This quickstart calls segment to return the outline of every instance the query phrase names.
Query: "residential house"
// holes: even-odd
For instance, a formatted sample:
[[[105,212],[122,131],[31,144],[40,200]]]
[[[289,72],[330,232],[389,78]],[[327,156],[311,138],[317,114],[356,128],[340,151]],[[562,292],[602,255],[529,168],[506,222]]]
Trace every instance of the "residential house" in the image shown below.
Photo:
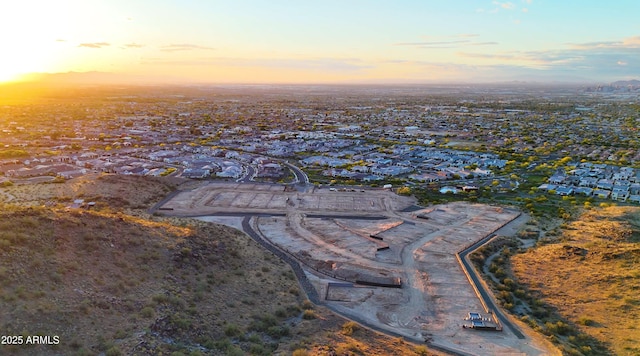
[[[183,172],[181,176],[183,177],[195,179],[203,179],[210,176],[211,174],[211,170],[207,169],[195,168],[186,168]]]
[[[577,194],[581,194],[587,196],[592,196],[594,191],[593,188],[587,187],[577,187],[574,189],[574,193]]]
[[[598,182],[598,178],[594,177],[582,177],[579,182],[580,187],[581,186],[593,188],[597,187]]]
[[[543,184],[542,184],[537,188],[538,190],[547,191],[555,190],[557,186],[558,185],[545,183]]]
[[[257,175],[259,177],[263,177],[276,178],[281,177],[284,173],[284,168],[278,163],[270,161],[266,161],[258,166],[258,170]]]
[[[555,190],[557,195],[566,196],[573,195],[574,193],[574,188],[570,186],[558,186]]]
[[[548,182],[551,184],[560,184],[564,183],[565,179],[566,179],[566,175],[562,174],[556,173],[548,179]]]
[[[424,172],[422,173],[417,173],[409,175],[409,179],[410,179],[422,182],[436,182],[440,181],[441,177],[437,174],[429,172]]]
[[[229,178],[239,178],[242,174],[243,171],[241,167],[237,166],[227,166],[221,171],[216,173],[216,176],[220,177]]]
[[[382,176],[374,175],[369,175],[362,178],[363,183],[364,182],[371,182],[380,181],[384,179]]]
[[[612,190],[613,188],[613,182],[607,179],[600,179],[597,184],[595,188],[607,190]]]
[[[88,172],[87,171],[86,169],[77,169],[79,170],[75,170],[60,172],[57,173],[57,176],[66,179],[70,179],[79,177],[84,175]]]
[[[611,193],[611,199],[619,201],[626,201],[628,198],[630,194],[629,189],[618,188],[614,188]]]
[[[611,194],[611,191],[602,189],[595,189],[594,192],[594,196],[604,199],[609,198]]]

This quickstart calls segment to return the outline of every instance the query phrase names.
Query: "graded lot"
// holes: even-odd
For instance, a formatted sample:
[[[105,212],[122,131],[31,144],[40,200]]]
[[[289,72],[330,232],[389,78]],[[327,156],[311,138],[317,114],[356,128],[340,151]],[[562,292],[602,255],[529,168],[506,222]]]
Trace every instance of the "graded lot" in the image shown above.
[[[388,190],[333,190],[308,186],[295,189],[278,185],[226,183],[214,183],[178,194],[162,206],[163,212],[180,216],[198,216],[216,222],[215,215],[224,215],[228,224],[228,215],[251,216],[251,228],[277,248],[287,253],[299,262],[325,305],[344,316],[380,331],[443,348],[462,354],[486,355],[505,354],[545,355],[554,353],[553,347],[530,334],[524,325],[517,324],[528,335],[522,340],[506,328],[499,332],[479,331],[462,327],[469,312],[478,312],[491,319],[455,255],[466,247],[506,226],[520,216],[519,212],[501,207],[476,204],[453,203],[416,210],[408,208],[416,203],[413,198],[399,196]],[[513,223],[522,224],[522,218]]]

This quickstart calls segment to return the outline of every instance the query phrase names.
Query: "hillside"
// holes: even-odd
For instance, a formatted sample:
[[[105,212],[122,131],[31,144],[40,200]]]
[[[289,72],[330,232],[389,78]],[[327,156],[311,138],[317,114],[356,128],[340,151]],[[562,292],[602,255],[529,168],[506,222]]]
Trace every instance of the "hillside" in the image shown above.
[[[560,315],[582,331],[602,342],[617,355],[636,355],[640,353],[640,335],[638,323],[640,316],[640,298],[638,294],[640,287],[640,207],[605,207],[586,211],[580,218],[565,227],[557,242],[530,249],[526,253],[514,255],[512,259],[512,267],[519,281],[542,300],[546,304],[557,310]]]
[[[265,250],[243,233],[230,228],[188,219],[169,219],[146,215],[141,208],[161,199],[176,183],[161,179],[149,180],[139,177],[95,176],[60,184],[20,185],[0,189],[12,201],[0,208],[0,297],[3,307],[0,317],[0,325],[5,335],[58,336],[58,345],[0,346],[0,354],[118,355],[137,354],[213,355],[272,354],[290,355],[296,349],[298,355],[317,355],[361,353],[375,355],[428,353],[424,348],[359,328],[322,307],[315,306],[306,301],[290,267]],[[80,197],[96,201],[96,209],[68,209],[67,203]]]

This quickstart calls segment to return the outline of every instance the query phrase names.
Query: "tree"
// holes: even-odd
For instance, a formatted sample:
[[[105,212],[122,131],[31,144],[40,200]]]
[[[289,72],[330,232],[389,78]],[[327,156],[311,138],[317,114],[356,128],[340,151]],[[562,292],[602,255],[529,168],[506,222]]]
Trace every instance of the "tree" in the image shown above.
[[[412,192],[411,188],[407,186],[402,186],[404,187],[400,187],[397,191],[397,194],[405,196],[409,196],[413,193]]]

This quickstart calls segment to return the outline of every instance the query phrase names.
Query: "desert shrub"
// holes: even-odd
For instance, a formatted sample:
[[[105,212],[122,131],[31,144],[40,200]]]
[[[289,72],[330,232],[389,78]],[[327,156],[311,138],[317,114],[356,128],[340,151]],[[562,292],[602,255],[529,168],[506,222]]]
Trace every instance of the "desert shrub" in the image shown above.
[[[591,326],[595,324],[595,321],[589,318],[585,317],[581,317],[577,322],[578,324],[586,326]]]
[[[351,336],[352,334],[360,329],[360,325],[355,322],[351,321],[347,321],[349,322],[345,322],[342,326],[342,334],[343,334],[347,336]]]
[[[117,339],[123,339],[127,337],[127,333],[123,330],[119,329],[114,333],[114,338]]]
[[[241,330],[240,329],[237,325],[233,324],[230,324],[226,326],[224,330],[224,334],[229,337],[235,337],[241,334]]]
[[[346,344],[338,346],[337,349],[337,354],[343,355],[344,354],[351,354],[351,352],[358,354],[361,354],[362,352],[359,347],[357,343],[352,341]]]
[[[122,351],[116,346],[113,346],[106,351],[105,355],[108,356],[119,356],[124,355]]]
[[[316,317],[316,316],[313,310],[305,310],[303,313],[303,319],[308,320],[315,319]]]
[[[287,312],[286,309],[282,308],[277,308],[275,312],[275,316],[277,316],[279,318],[283,318],[287,316]]]
[[[230,345],[225,351],[225,355],[230,356],[244,356],[245,354],[245,352],[240,348],[234,345]]]
[[[306,310],[314,309],[315,306],[314,305],[311,301],[307,299],[302,304],[302,308]]]
[[[284,337],[289,336],[290,332],[290,329],[286,326],[272,326],[267,329],[267,334],[273,338],[278,339],[282,337]]]
[[[269,328],[277,325],[277,320],[272,314],[266,314],[261,316],[253,316],[254,320],[249,324],[249,330],[252,331],[265,332]]]
[[[256,333],[250,334],[247,340],[252,343],[261,343],[262,341],[262,339],[260,335]]]

